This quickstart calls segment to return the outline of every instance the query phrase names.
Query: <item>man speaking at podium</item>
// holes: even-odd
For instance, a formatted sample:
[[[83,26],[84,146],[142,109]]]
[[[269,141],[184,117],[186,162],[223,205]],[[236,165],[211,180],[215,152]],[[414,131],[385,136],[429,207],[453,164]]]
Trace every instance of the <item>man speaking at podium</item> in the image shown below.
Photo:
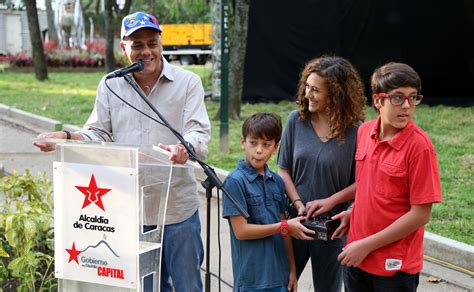
[[[137,12],[125,17],[122,22],[120,47],[123,54],[132,63],[141,61],[144,65],[134,66],[133,78],[143,92],[167,120],[175,130],[182,134],[185,140],[191,144],[199,158],[205,159],[208,151],[207,145],[210,139],[210,124],[204,102],[204,91],[200,78],[195,74],[168,63],[162,55],[162,30],[155,17],[143,12]],[[72,133],[65,131],[42,133],[37,137],[112,142],[137,145],[154,145],[161,143],[160,147],[170,152],[169,158],[173,163],[182,164],[190,158],[185,148],[169,130],[131,108],[114,96],[105,84],[106,80],[116,94],[127,100],[139,109],[149,115],[153,113],[125,79],[119,78],[127,71],[122,73],[103,77],[98,87],[94,108],[83,130]],[[164,230],[161,275],[161,291],[172,291],[173,286],[176,292],[202,291],[200,272],[204,252],[200,232],[201,228],[198,211],[199,205],[196,181],[174,185],[170,192],[166,214],[166,225]],[[35,142],[34,144],[42,151],[51,151],[55,148],[50,144]]]

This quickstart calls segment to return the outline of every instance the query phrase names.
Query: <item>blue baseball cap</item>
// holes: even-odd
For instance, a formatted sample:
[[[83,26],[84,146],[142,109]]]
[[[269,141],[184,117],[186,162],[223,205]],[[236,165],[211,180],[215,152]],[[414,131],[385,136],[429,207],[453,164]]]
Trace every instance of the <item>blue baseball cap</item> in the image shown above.
[[[142,28],[152,28],[158,30],[161,34],[162,30],[157,19],[153,16],[144,12],[137,12],[132,14],[125,16],[122,21],[121,34],[121,38],[123,41],[123,38],[130,35],[136,31]]]

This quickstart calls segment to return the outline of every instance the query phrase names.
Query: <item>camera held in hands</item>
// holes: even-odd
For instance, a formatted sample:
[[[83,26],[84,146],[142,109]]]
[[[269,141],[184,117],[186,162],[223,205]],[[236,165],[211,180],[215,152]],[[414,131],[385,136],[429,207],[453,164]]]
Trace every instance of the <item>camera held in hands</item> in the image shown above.
[[[338,219],[333,220],[328,217],[316,217],[309,220],[301,222],[305,227],[311,230],[315,231],[314,238],[327,241],[327,240],[331,240],[333,234],[340,224],[340,220]]]

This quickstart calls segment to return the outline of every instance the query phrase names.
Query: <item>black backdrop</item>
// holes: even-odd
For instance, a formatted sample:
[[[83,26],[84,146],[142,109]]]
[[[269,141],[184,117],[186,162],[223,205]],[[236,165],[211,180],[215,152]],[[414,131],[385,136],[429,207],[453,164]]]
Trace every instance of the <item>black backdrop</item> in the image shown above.
[[[385,1],[369,0],[253,0],[250,6],[249,25],[244,83],[243,100],[247,102],[290,100],[294,100],[300,71],[308,60],[323,54],[335,54],[347,58],[359,71],[366,85],[366,96],[370,95],[369,78],[375,68],[389,61],[405,62],[413,67],[421,75],[423,87],[422,92],[426,97],[423,103],[440,104],[474,105],[474,0],[453,0],[449,1],[433,0],[389,0]]]

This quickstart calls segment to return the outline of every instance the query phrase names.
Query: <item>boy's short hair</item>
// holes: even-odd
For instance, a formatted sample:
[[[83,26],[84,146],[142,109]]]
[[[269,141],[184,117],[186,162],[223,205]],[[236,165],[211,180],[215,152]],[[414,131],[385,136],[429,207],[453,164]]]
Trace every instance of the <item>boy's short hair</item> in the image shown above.
[[[402,63],[391,62],[377,68],[373,73],[371,77],[371,83],[372,95],[380,93],[387,93],[392,90],[402,87],[412,87],[416,89],[418,94],[420,93],[421,89],[421,79],[417,72],[410,66],[406,64]],[[376,112],[379,113],[379,110],[375,106],[375,104],[371,104]]]
[[[274,113],[270,113],[260,112],[252,115],[245,120],[242,126],[242,136],[245,140],[245,138],[250,135],[255,135],[256,137],[268,140],[274,140],[278,144],[281,138],[282,128],[281,117]]]
[[[400,63],[390,62],[376,69],[372,75],[371,80],[371,84],[372,94],[381,93],[386,93],[397,88],[402,87],[411,87],[416,88],[419,94],[421,90],[421,80],[417,72],[413,68],[406,64]]]

